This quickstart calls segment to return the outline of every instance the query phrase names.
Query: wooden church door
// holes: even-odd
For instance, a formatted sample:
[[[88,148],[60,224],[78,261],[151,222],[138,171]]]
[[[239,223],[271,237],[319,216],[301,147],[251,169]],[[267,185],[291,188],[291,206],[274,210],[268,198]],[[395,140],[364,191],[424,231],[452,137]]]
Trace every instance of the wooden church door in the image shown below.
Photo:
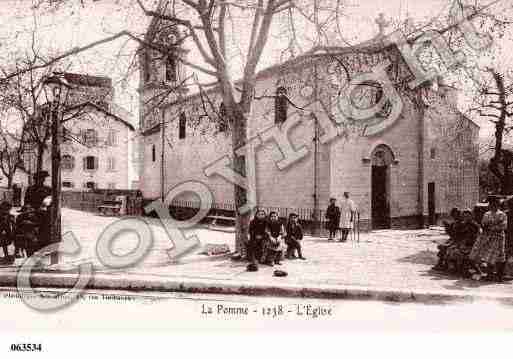
[[[390,181],[390,167],[394,160],[394,155],[388,146],[384,145],[379,145],[374,150],[372,154],[371,185],[371,211],[372,229],[385,229],[391,227],[390,198],[391,194]]]

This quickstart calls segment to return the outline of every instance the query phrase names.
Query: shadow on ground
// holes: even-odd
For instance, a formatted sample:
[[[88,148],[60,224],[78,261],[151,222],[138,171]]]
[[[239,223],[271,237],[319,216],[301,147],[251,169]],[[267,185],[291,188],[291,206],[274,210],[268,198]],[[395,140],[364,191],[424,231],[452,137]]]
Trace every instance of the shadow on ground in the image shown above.
[[[417,264],[427,265],[434,266],[437,262],[438,260],[437,253],[433,251],[429,250],[423,250],[419,252],[399,259],[397,259],[397,262]]]

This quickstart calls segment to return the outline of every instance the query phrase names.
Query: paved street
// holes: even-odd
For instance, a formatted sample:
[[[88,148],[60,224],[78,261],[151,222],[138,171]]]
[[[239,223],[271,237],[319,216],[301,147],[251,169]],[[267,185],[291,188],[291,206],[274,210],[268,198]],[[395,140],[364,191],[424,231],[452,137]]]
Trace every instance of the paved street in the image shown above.
[[[173,247],[157,219],[148,219],[154,234],[154,246],[146,258],[135,266],[122,271],[105,268],[98,261],[95,255],[96,240],[104,228],[117,219],[68,209],[63,209],[64,229],[73,231],[83,248],[77,257],[70,258],[64,257],[63,262],[56,270],[68,270],[82,262],[93,262],[98,273],[106,274],[125,279],[144,277],[168,279],[214,280],[235,281],[251,284],[265,284],[278,285],[282,284],[305,285],[344,285],[381,288],[396,288],[410,290],[460,290],[470,293],[492,293],[513,295],[513,286],[509,281],[501,284],[485,282],[476,282],[448,276],[430,271],[436,260],[436,242],[443,239],[444,235],[439,229],[409,230],[396,231],[392,230],[378,231],[361,235],[359,243],[355,242],[342,243],[330,242],[323,238],[305,238],[304,243],[304,251],[307,261],[284,261],[284,265],[279,268],[288,271],[288,276],[283,278],[272,277],[272,273],[275,268],[261,266],[258,272],[246,272],[245,263],[232,261],[226,256],[215,256],[209,257],[195,253],[182,259],[179,263],[170,263],[166,251]],[[192,231],[197,235],[203,245],[210,243],[227,243],[233,250],[234,234],[200,228]],[[119,255],[130,252],[137,244],[137,237],[132,234],[122,234],[114,245],[114,253]],[[2,271],[14,271],[12,267],[2,267]]]

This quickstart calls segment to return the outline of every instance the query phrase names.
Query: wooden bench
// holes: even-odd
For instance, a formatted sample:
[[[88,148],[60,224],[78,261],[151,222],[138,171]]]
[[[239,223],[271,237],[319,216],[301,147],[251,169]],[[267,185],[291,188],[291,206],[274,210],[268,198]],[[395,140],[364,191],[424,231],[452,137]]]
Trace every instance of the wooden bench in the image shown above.
[[[231,217],[215,215],[205,217],[208,219],[212,219],[211,225],[216,225],[218,220],[221,220],[229,222],[233,222],[234,226],[236,218],[235,217]]]
[[[102,205],[98,206],[98,209],[101,214],[106,215],[110,212],[114,215],[120,215],[125,214],[126,210],[126,197],[124,196],[116,196],[115,200],[104,200]]]

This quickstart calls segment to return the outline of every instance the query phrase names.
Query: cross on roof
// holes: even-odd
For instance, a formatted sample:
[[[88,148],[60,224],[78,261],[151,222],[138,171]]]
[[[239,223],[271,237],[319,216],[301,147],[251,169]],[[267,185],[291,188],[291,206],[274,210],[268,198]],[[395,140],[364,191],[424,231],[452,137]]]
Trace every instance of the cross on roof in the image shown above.
[[[380,13],[378,17],[375,21],[379,28],[379,35],[384,35],[385,31],[385,28],[390,25],[390,21],[387,21],[385,17],[384,13]]]

